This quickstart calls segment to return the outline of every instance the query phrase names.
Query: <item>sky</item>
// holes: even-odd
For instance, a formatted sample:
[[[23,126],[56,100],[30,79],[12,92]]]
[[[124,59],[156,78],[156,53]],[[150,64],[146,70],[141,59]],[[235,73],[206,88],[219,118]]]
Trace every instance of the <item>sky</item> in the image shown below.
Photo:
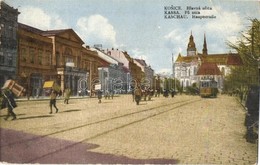
[[[235,52],[227,46],[227,42],[235,43],[241,35],[250,25],[249,19],[255,18],[260,19],[260,1],[254,0],[161,0],[4,0],[5,2],[19,11],[18,22],[43,30],[67,29],[72,28],[86,44],[92,47],[96,44],[102,44],[103,49],[109,49],[113,48],[128,52],[131,57],[145,60],[148,65],[157,73],[166,74],[171,74],[172,70],[172,56],[175,60],[179,53],[186,55],[186,51],[189,38],[192,32],[198,53],[202,53],[204,34],[206,35],[208,54]],[[199,16],[212,16],[212,18],[192,18],[192,15]],[[175,18],[179,15],[185,18]],[[186,8],[194,8],[194,10],[189,10]]]

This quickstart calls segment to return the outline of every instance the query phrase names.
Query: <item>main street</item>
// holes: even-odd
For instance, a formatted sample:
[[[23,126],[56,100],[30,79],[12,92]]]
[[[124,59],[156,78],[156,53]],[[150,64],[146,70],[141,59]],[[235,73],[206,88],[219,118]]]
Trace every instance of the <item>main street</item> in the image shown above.
[[[220,95],[215,99],[203,99],[198,96],[194,96],[178,95],[173,98],[155,97],[150,101],[142,101],[139,106],[132,102],[132,95],[121,95],[112,99],[102,99],[102,103],[99,105],[97,98],[79,98],[71,99],[68,105],[63,103],[63,99],[57,100],[58,113],[49,114],[49,105],[48,100],[36,100],[28,101],[22,100],[18,102],[18,106],[15,110],[18,119],[13,121],[4,121],[6,110],[0,110],[1,133],[0,161],[12,163],[119,163],[141,164],[145,163],[190,164],[254,164],[257,160],[257,144],[247,143],[244,137],[246,129],[244,125],[245,112],[243,108],[235,98],[224,95]]]

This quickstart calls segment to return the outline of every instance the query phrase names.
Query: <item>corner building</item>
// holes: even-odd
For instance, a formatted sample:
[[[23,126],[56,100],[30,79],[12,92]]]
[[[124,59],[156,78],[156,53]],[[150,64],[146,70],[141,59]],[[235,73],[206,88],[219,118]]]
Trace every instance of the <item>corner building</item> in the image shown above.
[[[18,15],[20,14],[17,9],[15,9],[4,2],[0,0],[0,36],[1,34],[0,41],[0,86],[2,87],[6,80],[9,79],[14,79],[16,78],[17,70],[17,54],[18,48],[17,39],[17,35],[18,21],[17,23]]]
[[[91,83],[93,79],[98,78],[98,67],[104,65],[104,61],[97,57],[97,53],[95,51],[91,51],[88,47],[83,46],[84,43],[78,35],[71,29],[65,29],[44,31],[24,24],[19,23],[18,36],[19,49],[18,54],[19,59],[18,68],[18,79],[21,84],[22,85],[27,88],[28,94],[33,97],[40,95],[45,95],[43,88],[43,83],[46,81],[54,81],[61,86],[62,91],[67,88],[71,89],[73,95],[77,95],[79,91],[83,91],[90,90],[92,86]]]

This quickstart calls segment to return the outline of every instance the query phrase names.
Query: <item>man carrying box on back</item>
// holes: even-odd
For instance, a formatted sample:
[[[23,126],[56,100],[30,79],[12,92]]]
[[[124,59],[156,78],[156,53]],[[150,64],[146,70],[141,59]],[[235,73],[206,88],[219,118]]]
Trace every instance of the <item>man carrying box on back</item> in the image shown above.
[[[7,107],[7,111],[8,110],[6,118],[3,119],[7,120],[10,116],[14,117],[11,119],[14,120],[16,119],[16,115],[13,111],[14,108],[18,106],[17,105],[14,99],[14,95],[13,94],[9,89],[4,88],[3,87],[1,92],[3,96],[3,98],[1,108],[2,109]]]

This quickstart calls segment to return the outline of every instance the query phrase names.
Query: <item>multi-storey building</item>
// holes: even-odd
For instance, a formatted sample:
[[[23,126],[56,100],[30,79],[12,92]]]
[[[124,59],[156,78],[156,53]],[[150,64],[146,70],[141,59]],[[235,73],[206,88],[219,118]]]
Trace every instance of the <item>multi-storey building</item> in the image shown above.
[[[178,79],[183,87],[191,86],[194,82],[198,86],[200,79],[206,77],[210,76],[215,79],[218,83],[218,87],[219,89],[223,88],[224,82],[224,77],[230,74],[230,68],[233,66],[242,65],[242,62],[238,54],[231,53],[221,54],[208,54],[206,38],[204,34],[204,41],[203,46],[202,53],[198,53],[196,47],[193,36],[191,33],[187,47],[187,54],[188,55],[184,56],[179,53],[179,54],[175,62],[173,62],[173,74],[174,78]],[[203,66],[203,68],[200,69],[201,66]],[[200,72],[198,74],[199,68]]]
[[[96,51],[98,53],[98,57],[102,59],[108,63],[110,65],[104,65],[103,67],[99,67],[99,79],[95,82],[98,83],[101,85],[101,89],[102,91],[112,93],[110,92],[124,93],[127,91],[129,83],[129,77],[128,70],[124,67],[123,63],[120,62],[111,56],[105,53],[104,51],[97,48],[91,48],[92,51]]]
[[[16,37],[17,31],[17,25],[18,27],[17,19],[19,14],[18,10],[11,7],[9,5],[2,1],[0,1],[0,53],[0,86],[2,86],[7,79],[14,79],[16,78],[16,74],[17,68],[16,69],[17,63],[17,41]]]
[[[136,85],[141,83],[141,82],[144,77],[144,73],[140,67],[135,63],[133,58],[131,58],[129,54],[125,51],[121,51],[117,49],[115,49],[111,48],[113,49],[107,50],[107,54],[111,56],[119,61],[123,64],[127,71],[126,74],[128,74],[128,80],[130,80],[130,83],[132,87],[136,86]],[[128,90],[130,90],[129,87]]]
[[[134,63],[138,65],[141,69],[143,73],[144,71],[144,79],[142,80],[144,84],[145,83],[147,86],[148,87],[153,88],[154,74],[154,70],[150,67],[152,66],[147,65],[145,61],[146,60],[140,59],[134,59]]]
[[[98,77],[98,67],[104,65],[105,61],[99,58],[96,52],[91,50],[87,47],[83,46],[84,42],[80,38],[72,29],[53,30],[45,31],[26,25],[19,23],[18,35],[19,51],[18,55],[19,59],[19,64],[18,77],[21,83],[21,85],[26,86],[27,90],[32,96],[41,95],[43,83],[46,81],[54,81],[60,86],[62,91],[67,88],[71,89],[73,95],[77,95],[79,91],[83,91],[90,90],[92,86],[91,84],[92,80]]]

